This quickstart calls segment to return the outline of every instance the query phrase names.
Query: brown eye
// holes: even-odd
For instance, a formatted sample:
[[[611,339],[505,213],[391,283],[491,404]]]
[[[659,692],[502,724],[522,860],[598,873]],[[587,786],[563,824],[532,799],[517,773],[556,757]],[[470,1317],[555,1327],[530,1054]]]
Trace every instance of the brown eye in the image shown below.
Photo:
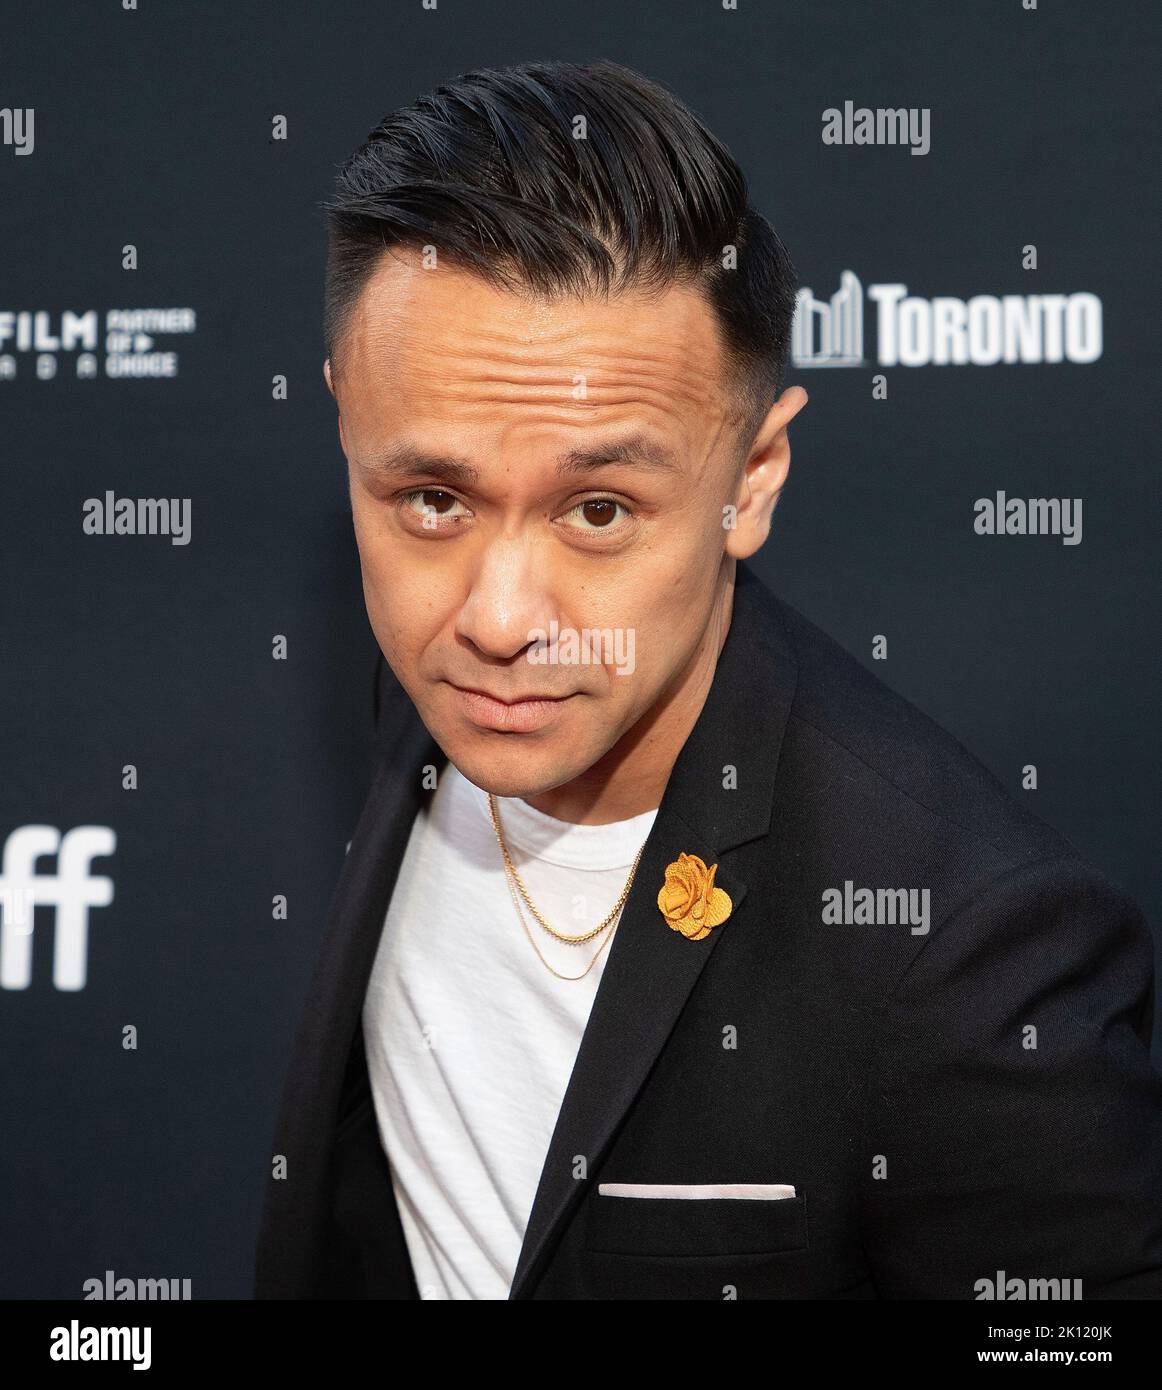
[[[452,509],[458,505],[462,505],[454,495],[442,489],[427,488],[414,490],[402,495],[401,500],[405,507],[419,517],[426,519],[439,517],[456,516]]]
[[[606,499],[588,501],[582,504],[582,513],[587,521],[598,527],[606,527],[614,518],[617,506],[612,500]]]
[[[589,498],[575,505],[565,516],[576,518],[579,523],[572,528],[584,531],[605,531],[620,530],[619,512],[625,513],[626,518],[630,516],[628,509],[621,503],[611,498]]]

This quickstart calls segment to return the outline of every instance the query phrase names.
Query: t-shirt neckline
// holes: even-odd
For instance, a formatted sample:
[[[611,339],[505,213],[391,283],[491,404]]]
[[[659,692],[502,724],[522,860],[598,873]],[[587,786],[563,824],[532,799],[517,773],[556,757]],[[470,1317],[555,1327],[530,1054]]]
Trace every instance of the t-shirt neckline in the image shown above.
[[[621,821],[598,825],[575,824],[551,817],[517,797],[497,797],[498,812],[506,843],[514,858],[528,857],[559,866],[593,870],[629,868],[649,833],[657,814],[657,807]],[[465,777],[450,761],[447,772],[459,781],[471,797],[494,839],[488,794]]]

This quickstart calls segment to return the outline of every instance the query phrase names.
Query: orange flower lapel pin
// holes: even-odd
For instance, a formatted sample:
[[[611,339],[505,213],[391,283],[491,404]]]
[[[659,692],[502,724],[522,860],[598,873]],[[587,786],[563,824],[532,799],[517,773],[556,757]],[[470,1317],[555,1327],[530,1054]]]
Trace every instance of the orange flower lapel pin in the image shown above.
[[[689,940],[696,941],[707,937],[711,929],[725,921],[731,913],[733,904],[727,892],[713,885],[717,864],[708,868],[701,858],[681,852],[678,860],[666,866],[664,883],[658,895],[658,905],[669,926]]]

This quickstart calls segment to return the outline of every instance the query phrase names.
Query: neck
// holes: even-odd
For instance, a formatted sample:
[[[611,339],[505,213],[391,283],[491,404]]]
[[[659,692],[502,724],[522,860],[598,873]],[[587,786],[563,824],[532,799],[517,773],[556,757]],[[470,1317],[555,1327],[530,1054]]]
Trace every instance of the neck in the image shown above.
[[[605,824],[642,814],[659,806],[675,762],[700,715],[713,680],[720,653],[729,630],[733,608],[734,564],[723,566],[711,614],[694,655],[659,701],[604,755],[585,772],[564,785],[524,798],[527,804],[553,818],[576,824]]]

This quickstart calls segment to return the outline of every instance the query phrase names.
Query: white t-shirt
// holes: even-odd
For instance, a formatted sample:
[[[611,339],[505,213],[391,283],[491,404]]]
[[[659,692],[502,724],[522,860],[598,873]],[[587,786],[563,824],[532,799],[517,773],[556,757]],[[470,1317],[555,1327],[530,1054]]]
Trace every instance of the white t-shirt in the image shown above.
[[[369,1074],[380,1134],[421,1299],[507,1299],[548,1146],[616,927],[579,946],[560,942],[542,929],[521,899],[525,921],[540,953],[561,974],[579,976],[602,944],[606,947],[584,979],[558,980],[537,957],[515,911],[485,794],[449,763],[428,806],[416,816],[389,908],[362,1010]],[[572,935],[593,929],[612,911],[656,816],[656,809],[611,825],[576,825],[549,817],[518,798],[498,798],[499,815],[510,854],[534,904],[554,929]]]

